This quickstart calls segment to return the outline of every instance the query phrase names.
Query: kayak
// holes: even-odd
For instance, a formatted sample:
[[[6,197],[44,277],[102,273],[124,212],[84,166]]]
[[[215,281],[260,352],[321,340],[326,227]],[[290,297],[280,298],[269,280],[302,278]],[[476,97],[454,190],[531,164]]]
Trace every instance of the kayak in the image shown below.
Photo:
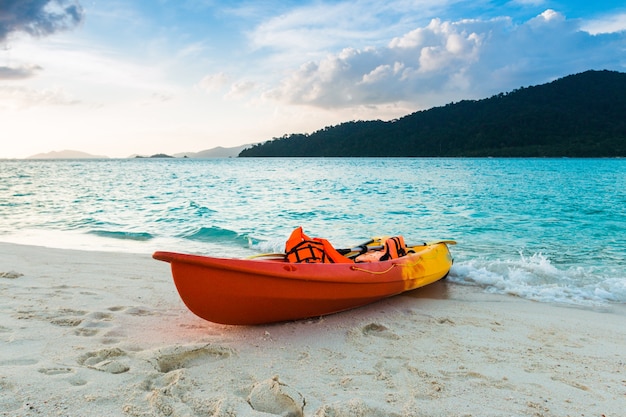
[[[348,263],[298,263],[288,262],[285,256],[249,259],[224,258],[160,251],[154,253],[152,258],[170,263],[175,286],[184,304],[196,315],[211,322],[233,325],[250,325],[295,320],[322,316],[354,308],[430,284],[445,277],[451,268],[453,260],[448,248],[454,241],[442,241],[408,247],[409,253],[399,258],[376,262]]]

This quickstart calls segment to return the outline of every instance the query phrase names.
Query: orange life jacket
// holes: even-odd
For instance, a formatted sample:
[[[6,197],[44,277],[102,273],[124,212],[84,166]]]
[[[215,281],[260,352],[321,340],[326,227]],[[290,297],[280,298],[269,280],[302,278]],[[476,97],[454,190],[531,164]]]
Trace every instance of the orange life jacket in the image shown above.
[[[395,259],[406,255],[406,245],[402,236],[396,236],[387,239],[384,244],[385,248],[385,254],[379,259],[382,261],[391,259]]]
[[[370,251],[360,255],[355,260],[356,262],[361,263],[376,262],[399,258],[407,254],[407,250],[406,245],[402,236],[397,236],[395,237],[387,238],[384,243],[384,249],[379,251]]]
[[[294,263],[353,263],[353,261],[340,254],[326,239],[316,238],[310,239],[303,231],[302,227],[298,227],[293,231],[286,244],[285,250],[286,256],[288,261]]]

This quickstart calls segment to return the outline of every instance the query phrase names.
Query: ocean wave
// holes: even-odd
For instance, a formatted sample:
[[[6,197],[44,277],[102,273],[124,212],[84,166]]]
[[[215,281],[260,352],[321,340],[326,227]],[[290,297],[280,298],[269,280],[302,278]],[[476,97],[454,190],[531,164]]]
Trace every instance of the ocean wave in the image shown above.
[[[193,210],[195,216],[200,217],[205,217],[213,214],[217,211],[197,203],[193,201],[189,201],[189,209]]]
[[[93,230],[86,233],[93,235],[101,237],[126,240],[143,241],[147,241],[152,239],[155,237],[151,234],[146,232],[136,232],[120,231],[98,230]]]
[[[249,244],[250,248],[254,250],[259,253],[283,253],[285,249],[286,238],[280,237],[267,240],[260,240],[250,239]]]
[[[617,271],[600,271],[590,267],[573,267],[566,269],[561,269],[556,266],[543,254],[539,253],[526,257],[522,253],[518,259],[504,260],[489,260],[479,259],[456,263],[450,272],[449,280],[458,284],[479,286],[488,292],[512,295],[536,301],[587,306],[598,306],[613,302],[621,303],[626,302],[626,278]]]
[[[189,240],[215,243],[217,242],[233,244],[232,243],[244,244],[248,245],[249,241],[248,236],[242,235],[235,231],[218,227],[200,227],[180,234],[176,237]]]
[[[59,221],[59,227],[63,228],[63,224],[67,230],[77,230],[92,229],[87,233],[98,234],[102,232],[106,233],[112,231],[109,229],[123,228],[124,224],[107,221],[97,219],[93,217],[82,217],[84,218],[72,219],[64,219]],[[117,233],[115,230],[113,233]]]

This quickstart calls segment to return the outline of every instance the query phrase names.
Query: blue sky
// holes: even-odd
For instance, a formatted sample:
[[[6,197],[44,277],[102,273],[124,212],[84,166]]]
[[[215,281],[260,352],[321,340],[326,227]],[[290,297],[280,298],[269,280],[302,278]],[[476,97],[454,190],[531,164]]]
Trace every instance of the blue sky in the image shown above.
[[[142,154],[188,152],[253,143],[292,133],[306,133],[346,121],[378,119],[389,120],[417,111],[459,100],[481,98],[520,87],[545,83],[563,76],[591,69],[626,71],[626,5],[621,1],[581,1],[521,0],[501,1],[409,0],[313,1],[113,0],[104,2],[81,0],[1,0],[0,5],[0,158],[24,158],[36,153],[70,149],[114,157]]]

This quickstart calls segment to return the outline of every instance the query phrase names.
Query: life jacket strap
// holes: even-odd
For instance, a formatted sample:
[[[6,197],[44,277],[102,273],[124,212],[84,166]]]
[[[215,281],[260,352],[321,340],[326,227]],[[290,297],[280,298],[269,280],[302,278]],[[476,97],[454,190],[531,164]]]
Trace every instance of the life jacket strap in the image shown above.
[[[316,238],[311,239],[303,232],[302,227],[298,227],[293,231],[286,244],[285,248],[286,258],[288,262],[297,263],[353,263],[354,261],[345,257],[336,250],[326,239]]]
[[[286,252],[287,260],[294,263],[319,263],[332,262],[332,260],[326,260],[328,259],[324,251],[324,247],[321,242],[313,240],[303,240],[288,251]]]
[[[402,236],[396,236],[387,239],[384,244],[385,248],[385,252],[379,261],[382,261],[391,259],[395,259],[407,255],[407,250],[406,245]]]

